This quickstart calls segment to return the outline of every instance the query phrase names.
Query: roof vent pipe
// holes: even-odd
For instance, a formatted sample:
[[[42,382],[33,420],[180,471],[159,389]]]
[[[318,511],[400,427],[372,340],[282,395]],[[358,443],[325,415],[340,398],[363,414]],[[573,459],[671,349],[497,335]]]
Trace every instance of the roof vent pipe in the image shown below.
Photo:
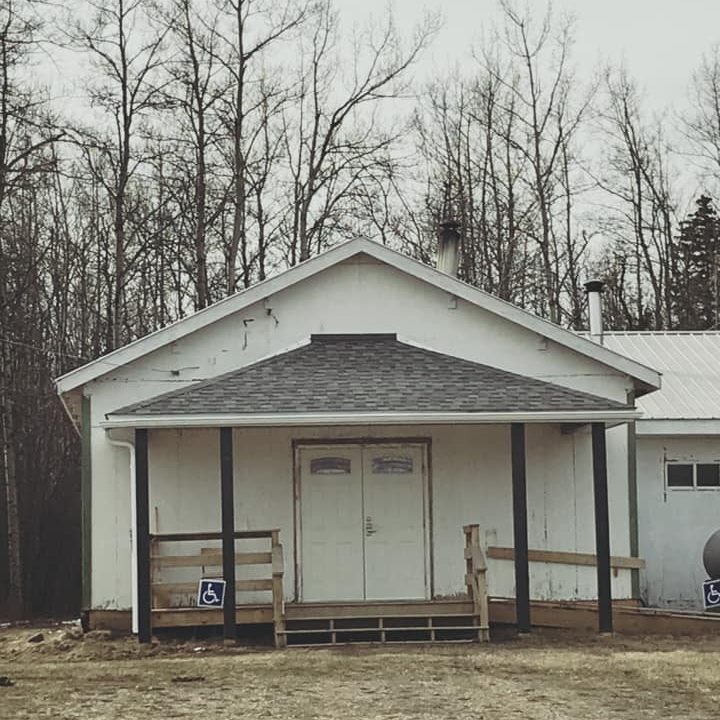
[[[437,269],[443,272],[456,277],[458,273],[460,246],[460,242],[459,223],[452,220],[446,220],[440,223],[438,234],[438,246]]]
[[[588,298],[590,338],[595,342],[602,345],[603,340],[602,300],[601,297],[604,287],[604,282],[600,280],[588,280],[584,286]]]

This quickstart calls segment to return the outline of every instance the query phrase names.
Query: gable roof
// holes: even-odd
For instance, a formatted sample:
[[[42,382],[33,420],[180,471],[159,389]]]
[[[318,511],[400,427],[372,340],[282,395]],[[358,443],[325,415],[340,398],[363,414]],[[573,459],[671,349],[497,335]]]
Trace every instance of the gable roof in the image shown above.
[[[663,374],[662,389],[639,400],[637,405],[644,411],[642,423],[655,420],[720,420],[720,332],[714,331],[692,332],[683,331],[667,332],[627,332],[605,332],[604,341],[606,346],[631,358],[650,363]]]
[[[114,411],[108,417],[142,418],[141,423],[152,417],[191,416],[246,416],[273,415],[280,424],[284,415],[379,413],[529,413],[554,412],[567,413],[633,411],[633,407],[604,398],[400,342],[394,334],[312,335],[310,344],[274,356],[204,382]]]
[[[68,373],[55,380],[58,392],[62,394],[80,386],[205,327],[352,257],[365,254],[396,269],[483,309],[619,371],[635,379],[637,396],[660,387],[660,375],[652,369],[513,305],[447,274],[378,243],[363,239],[356,239],[338,245],[309,260],[152,333]]]

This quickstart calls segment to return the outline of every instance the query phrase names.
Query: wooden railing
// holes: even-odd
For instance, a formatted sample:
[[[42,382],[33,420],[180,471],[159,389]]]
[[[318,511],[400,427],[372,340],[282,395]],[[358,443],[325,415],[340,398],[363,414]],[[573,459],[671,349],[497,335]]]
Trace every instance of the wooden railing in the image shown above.
[[[528,553],[528,559],[532,562],[552,563],[585,566],[597,566],[597,558],[596,554],[560,551],[536,550],[530,549]],[[611,556],[610,564],[616,576],[619,569],[627,569],[636,570],[645,568],[645,560],[641,558],[620,556]],[[487,551],[487,557],[492,559],[509,560],[514,560],[514,547],[488,546]]]
[[[480,540],[480,527],[476,524],[463,526],[465,537],[465,547],[464,554],[466,565],[465,582],[467,589],[468,595],[473,605],[473,614],[478,626],[478,639],[482,641],[489,641],[489,616],[487,582],[486,575],[487,567]]]
[[[153,609],[193,607],[200,578],[222,578],[223,555],[221,547],[201,547],[199,553],[185,554],[165,554],[160,552],[162,544],[173,543],[222,541],[222,533],[217,532],[157,534],[151,536],[151,592]],[[285,616],[283,586],[284,563],[282,546],[279,540],[279,530],[238,531],[234,533],[235,541],[266,539],[270,541],[270,549],[259,551],[235,552],[235,566],[268,566],[268,573],[262,577],[235,580],[235,593],[258,592],[270,592],[272,597],[273,620],[276,646],[284,645]],[[200,574],[189,582],[165,582],[157,578],[164,570],[183,569],[198,568]],[[171,598],[191,597],[191,602],[171,602]],[[226,598],[226,602],[238,603],[236,598]]]

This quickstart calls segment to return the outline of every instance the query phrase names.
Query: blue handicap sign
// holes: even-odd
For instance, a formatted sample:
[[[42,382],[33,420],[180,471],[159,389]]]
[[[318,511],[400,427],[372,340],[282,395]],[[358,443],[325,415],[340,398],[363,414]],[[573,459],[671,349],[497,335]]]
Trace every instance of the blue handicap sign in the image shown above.
[[[198,586],[197,607],[223,607],[226,584],[224,580],[218,579],[201,579]]]
[[[720,579],[715,580],[708,580],[703,583],[703,597],[705,610],[720,610]]]

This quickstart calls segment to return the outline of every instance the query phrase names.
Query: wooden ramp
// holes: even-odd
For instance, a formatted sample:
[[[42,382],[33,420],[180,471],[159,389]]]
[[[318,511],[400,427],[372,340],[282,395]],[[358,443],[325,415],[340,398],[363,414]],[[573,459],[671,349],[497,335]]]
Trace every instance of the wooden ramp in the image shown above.
[[[638,635],[709,635],[720,634],[720,616],[699,612],[684,612],[642,607],[632,600],[616,600],[613,604],[613,615],[614,631],[619,634]],[[533,601],[531,605],[531,620],[534,627],[557,628],[596,632],[597,628],[597,607],[593,601],[568,602]],[[490,624],[499,624],[514,625],[516,621],[514,599],[500,598],[491,598],[489,605]]]

